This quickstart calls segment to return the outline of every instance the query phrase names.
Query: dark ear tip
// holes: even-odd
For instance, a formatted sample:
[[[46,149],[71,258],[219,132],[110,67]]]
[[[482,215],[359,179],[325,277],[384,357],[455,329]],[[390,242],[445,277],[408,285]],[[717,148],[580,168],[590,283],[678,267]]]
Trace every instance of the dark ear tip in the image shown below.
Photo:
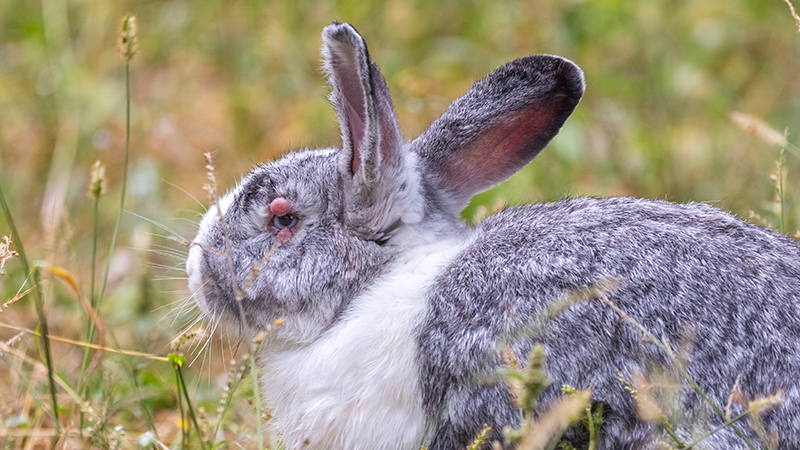
[[[322,34],[323,39],[325,42],[336,41],[344,43],[352,43],[354,44],[362,41],[361,36],[353,26],[347,23],[333,22],[324,28]]]
[[[557,65],[559,65],[561,75],[570,85],[574,86],[574,90],[580,97],[585,92],[585,79],[584,74],[578,65],[568,59],[557,56],[545,55],[556,60]]]
[[[558,91],[570,98],[577,104],[582,96],[585,88],[585,82],[583,72],[576,64],[569,60],[558,56],[542,54],[523,57],[508,63],[492,74],[498,78],[515,77],[530,83]]]

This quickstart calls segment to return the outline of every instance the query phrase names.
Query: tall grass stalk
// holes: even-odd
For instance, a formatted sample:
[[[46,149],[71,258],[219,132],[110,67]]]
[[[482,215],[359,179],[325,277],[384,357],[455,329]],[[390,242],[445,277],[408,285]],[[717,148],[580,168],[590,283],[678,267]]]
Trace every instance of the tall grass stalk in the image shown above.
[[[183,401],[181,393],[181,380],[179,376],[179,373],[173,362],[173,367],[175,367],[176,384],[178,391],[178,395],[177,399],[179,404],[180,416],[181,442],[182,442],[181,447],[184,449],[188,448],[188,436],[185,418],[185,414],[183,405]]]
[[[223,395],[220,401],[220,405],[217,410],[218,416],[216,423],[213,428],[212,439],[216,439],[224,417],[231,404],[234,392],[236,391],[243,378],[246,360],[243,359],[241,364],[237,365],[234,360],[230,363],[232,364],[228,379],[228,380],[223,391]]]
[[[33,288],[34,302],[39,320],[39,326],[41,331],[45,363],[47,367],[50,394],[51,396],[52,416],[58,435],[62,435],[62,430],[59,418],[55,382],[55,378],[52,360],[48,326],[44,309],[44,298],[41,288],[41,278],[39,268],[35,267],[33,274]],[[24,248],[23,242],[14,223],[12,215],[7,203],[2,188],[0,184],[0,206],[2,207],[5,218],[11,230],[12,236],[17,245],[17,251],[20,257],[24,272],[29,275],[31,274],[30,266]]]
[[[689,450],[696,447],[698,445],[704,440],[720,431],[726,427],[730,426],[736,422],[740,420],[753,412],[749,410],[746,410],[738,415],[726,421],[722,424],[718,426],[690,444],[684,448],[685,450]]]
[[[181,411],[181,428],[183,435],[184,448],[188,448],[188,433],[186,433],[185,419],[185,415],[181,399],[181,395],[185,398],[190,417],[196,430],[201,447],[203,450],[207,447],[193,407],[191,401],[181,369],[186,363],[185,358],[179,354],[169,354],[169,360],[176,374],[176,381],[178,392],[178,398]]]
[[[206,449],[206,444],[203,438],[203,434],[198,422],[186,385],[182,372],[181,367],[176,367],[177,374],[180,380],[180,387],[184,396],[186,400],[187,406],[191,419],[196,430],[201,447],[204,450]]]
[[[251,369],[251,376],[253,385],[254,399],[256,414],[257,435],[258,449],[263,450],[264,448],[264,443],[263,428],[261,424],[262,420],[262,409],[260,395],[256,357],[255,355],[251,355],[250,359]]]
[[[37,313],[39,320],[39,326],[42,336],[42,340],[45,363],[47,367],[54,422],[59,435],[62,433],[58,412],[58,407],[55,384],[55,379],[49,335],[49,331],[45,313],[43,296],[39,288],[34,290],[34,297]],[[41,286],[41,276],[40,267],[34,266],[33,281],[36,286]]]
[[[266,333],[262,332],[253,340],[253,344],[251,349],[250,362],[251,377],[253,385],[253,393],[256,412],[256,418],[258,450],[264,450],[264,440],[262,422],[262,416],[263,414],[260,395],[260,387],[258,377],[258,368],[256,360],[258,352],[258,349]]]
[[[106,290],[110,269],[117,241],[126,194],[130,148],[130,61],[135,53],[136,21],[134,16],[128,15],[123,18],[120,33],[120,49],[125,61],[126,134],[122,181],[120,200],[109,250],[106,262],[102,287],[100,293],[96,296],[95,287],[96,265],[98,230],[98,212],[100,192],[100,187],[94,196],[93,221],[93,241],[90,288],[90,304],[95,313],[99,314],[99,309]],[[85,377],[89,362],[89,348],[85,347],[79,382],[80,389],[82,397],[86,394]],[[90,345],[93,341],[96,328],[94,321],[88,318],[86,339]],[[80,418],[80,429],[83,429],[84,419],[82,412]]]
[[[126,129],[125,148],[120,202],[117,213],[109,251],[106,263],[102,287],[93,307],[98,313],[106,290],[111,264],[117,241],[125,201],[127,184],[130,148],[130,120],[131,112],[130,77],[130,62],[135,53],[136,37],[136,16],[128,15],[123,18],[120,34],[120,50],[125,60],[125,88],[126,110]],[[94,325],[90,323],[90,332],[88,336],[90,342],[94,335]]]
[[[99,200],[104,190],[104,168],[98,160],[93,166],[91,180],[88,194],[93,200],[92,241],[92,253],[90,283],[90,303],[91,307],[95,312],[97,307],[95,286],[97,254],[98,232]],[[89,347],[85,347],[84,350],[83,360],[78,385],[83,398],[86,393],[85,377],[89,362],[89,355],[90,351]],[[89,316],[87,323],[86,336],[87,342],[91,343],[93,336],[94,321],[91,316],[91,311],[86,311]],[[84,422],[84,414],[81,410],[79,433],[82,433]]]
[[[142,398],[140,402],[143,413],[148,426],[148,429],[152,432],[154,437],[158,440],[158,433],[156,428],[155,423],[151,409],[146,403],[146,399]],[[139,384],[138,377],[139,376],[138,371],[134,364],[132,376],[134,386],[137,390],[141,390],[142,386]]]

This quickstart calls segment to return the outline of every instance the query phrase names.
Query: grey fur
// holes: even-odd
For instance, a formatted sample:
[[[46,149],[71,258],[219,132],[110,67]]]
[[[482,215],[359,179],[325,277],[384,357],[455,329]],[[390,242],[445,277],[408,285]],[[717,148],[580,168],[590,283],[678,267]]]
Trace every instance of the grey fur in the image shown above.
[[[510,209],[490,217],[478,230],[480,238],[439,276],[430,297],[432,311],[419,335],[428,410],[432,414],[453,398],[465,396],[457,387],[466,386],[471,374],[485,371],[498,362],[478,356],[491,353],[497,337],[520,327],[545,305],[565,294],[611,278],[621,281],[621,286],[608,294],[609,299],[656,336],[677,343],[693,333],[687,370],[717,405],[724,407],[738,375],[742,375],[739,386],[749,400],[783,390],[783,405],[763,416],[767,430],[780,432],[782,449],[798,448],[800,421],[800,352],[796,341],[800,333],[800,247],[795,240],[751,225],[707,205],[673,203],[626,198],[583,198]],[[596,301],[577,305],[551,321],[541,341],[546,347],[548,372],[554,381],[544,398],[553,400],[563,384],[592,389],[594,402],[604,402],[606,414],[599,448],[651,448],[656,437],[667,437],[659,426],[638,422],[631,397],[618,379],[617,370],[629,381],[636,372],[645,373],[650,365],[670,367],[666,354],[646,341],[606,305]],[[436,436],[458,436],[465,443],[486,420],[471,413],[490,397],[497,397],[490,387],[474,387],[456,408],[446,407],[444,428]],[[685,425],[713,415],[708,406],[687,387],[684,393]],[[709,448],[745,448],[743,441],[728,428],[708,440]],[[462,444],[435,439],[430,448],[455,448]],[[702,430],[709,431],[722,422],[714,418]],[[742,425],[751,439],[756,439],[747,425]],[[478,284],[457,280],[481,280]]]
[[[216,208],[207,213],[190,254],[192,288],[204,312],[239,326],[241,333],[249,336],[280,318],[285,320],[267,344],[283,348],[309,344],[347,315],[350,302],[391,269],[395,260],[420,245],[455,236],[469,244],[438,273],[425,295],[425,313],[414,326],[420,378],[431,449],[463,449],[488,422],[496,439],[504,425],[518,425],[519,414],[505,384],[475,384],[476,374],[491,373],[500,364],[496,349],[504,339],[518,334],[543,307],[568,294],[613,278],[620,284],[607,297],[656,336],[674,343],[689,339],[687,370],[717,405],[725,406],[735,379],[741,374],[740,389],[749,399],[782,391],[784,403],[762,416],[767,431],[781,434],[780,450],[800,447],[800,246],[795,240],[757,227],[706,205],[673,203],[626,198],[585,198],[507,209],[472,230],[459,221],[458,214],[473,195],[503,180],[529,162],[552,139],[579,101],[584,88],[582,72],[572,62],[543,54],[513,61],[496,70],[459,99],[417,139],[404,145],[386,85],[363,40],[350,25],[334,23],[323,31],[325,65],[332,88],[331,98],[341,122],[343,149],[296,151],[273,163],[256,167],[222,203],[237,287],[243,287],[254,266],[261,266],[243,297],[241,321]],[[548,373],[554,382],[543,397],[546,404],[555,398],[562,384],[592,389],[593,399],[606,405],[599,449],[650,448],[666,436],[661,427],[639,421],[630,395],[618,379],[618,371],[628,379],[670,361],[651,343],[645,342],[615,311],[597,300],[576,305],[549,322],[542,333],[509,341],[522,361],[535,341],[546,344]],[[681,406],[686,421],[675,430],[682,437],[712,428],[721,422],[696,395],[686,389]],[[299,221],[292,237],[265,260],[278,237],[268,205],[277,198],[287,199]],[[704,442],[711,448],[745,448],[740,438],[727,428]],[[567,434],[579,447],[587,444],[577,428]],[[755,435],[747,419],[737,425],[753,440]]]

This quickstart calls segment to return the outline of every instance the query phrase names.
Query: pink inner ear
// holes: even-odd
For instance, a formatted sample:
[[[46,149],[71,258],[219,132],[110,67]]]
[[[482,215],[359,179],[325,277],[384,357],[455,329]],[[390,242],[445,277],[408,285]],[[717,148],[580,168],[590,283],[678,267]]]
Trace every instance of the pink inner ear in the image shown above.
[[[556,101],[545,105],[539,104],[516,112],[505,117],[462,149],[451,153],[446,164],[446,183],[452,192],[468,198],[508,178],[533,159],[547,143],[554,133],[550,132],[555,114],[560,111],[560,103]]]
[[[365,122],[364,117],[360,114],[363,114],[363,107],[358,109],[346,98],[346,109],[347,123],[349,127],[350,136],[352,149],[353,149],[352,160],[352,168],[353,174],[357,173],[360,167],[361,159],[360,155],[361,151],[360,146],[362,145],[365,131]]]
[[[283,216],[292,213],[292,207],[289,201],[284,198],[276,198],[270,203],[269,208],[271,213],[277,216]]]

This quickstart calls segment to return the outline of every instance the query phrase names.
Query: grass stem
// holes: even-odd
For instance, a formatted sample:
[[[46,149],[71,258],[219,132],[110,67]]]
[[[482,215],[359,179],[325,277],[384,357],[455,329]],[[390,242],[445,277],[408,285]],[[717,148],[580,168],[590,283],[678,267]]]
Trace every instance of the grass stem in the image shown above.
[[[180,412],[180,424],[182,440],[182,449],[188,449],[188,435],[186,431],[185,414],[183,405],[183,401],[181,393],[181,379],[179,375],[179,371],[177,367],[173,366],[175,370],[176,381],[176,385],[178,390],[178,400]]]
[[[38,266],[33,273],[34,284],[33,288],[34,302],[39,320],[44,350],[44,357],[48,371],[49,388],[51,396],[53,420],[59,436],[62,430],[59,417],[53,366],[50,345],[49,332],[44,311],[44,298],[41,289],[41,276]],[[16,244],[16,250],[20,257],[24,272],[27,274],[31,273],[30,266],[24,248],[23,241],[14,223],[12,215],[5,198],[1,184],[0,186],[0,202],[6,221],[10,227],[13,239]]]
[[[95,286],[97,253],[98,232],[99,196],[94,198],[93,212],[92,251],[90,282],[90,303],[95,312],[97,309]],[[89,363],[89,358],[90,348],[85,346],[79,380],[78,384],[82,397],[85,397],[86,392],[86,387],[84,383],[86,373]],[[88,343],[92,343],[93,337],[94,323],[90,315],[87,319],[86,339]],[[84,416],[81,411],[79,432],[82,433],[84,426]]]
[[[52,406],[52,410],[54,418],[55,426],[59,435],[62,433],[59,417],[55,383],[55,377],[53,365],[48,326],[44,309],[44,301],[40,291],[36,288],[34,298],[41,331],[44,357],[47,369]],[[41,275],[39,266],[35,266],[33,274],[34,283],[38,286],[41,284]]]
[[[256,360],[256,355],[254,351],[250,358],[251,370],[251,375],[253,386],[253,390],[254,402],[256,410],[257,419],[256,421],[257,427],[258,449],[263,450],[264,448],[264,444],[263,427],[261,422],[263,413],[262,410],[260,394],[260,388]]]
[[[98,297],[96,298],[95,311],[99,313],[99,309],[105,294],[112,260],[115,249],[125,202],[127,184],[129,160],[130,148],[130,97],[130,61],[126,58],[125,69],[126,109],[126,130],[125,151],[123,167],[123,174],[119,207],[117,213],[109,251],[107,258],[102,286]],[[89,343],[93,339],[95,327],[90,322],[90,331],[88,338]]]
[[[180,387],[185,398],[189,412],[191,418],[197,433],[202,449],[206,450],[206,444],[203,438],[202,432],[200,427],[193,407],[191,401],[182,372],[180,365],[176,369],[178,376],[180,380]]]

